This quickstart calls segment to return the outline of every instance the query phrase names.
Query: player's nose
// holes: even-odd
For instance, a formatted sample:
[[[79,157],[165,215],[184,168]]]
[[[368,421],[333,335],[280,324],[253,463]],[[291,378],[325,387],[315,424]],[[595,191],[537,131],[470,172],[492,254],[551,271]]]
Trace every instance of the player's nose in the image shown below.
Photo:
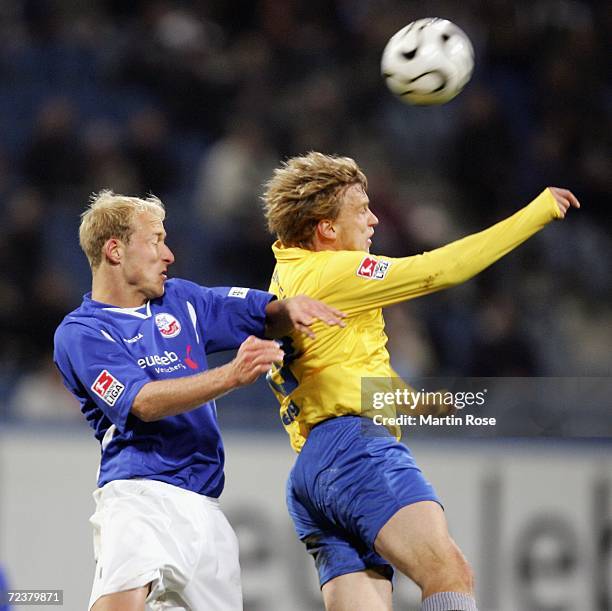
[[[370,210],[369,209],[369,214],[368,225],[371,226],[376,226],[379,222],[379,221],[376,215]]]
[[[170,265],[174,263],[175,259],[175,257],[173,253],[169,247],[165,245],[165,251],[163,257],[164,262],[165,262]]]

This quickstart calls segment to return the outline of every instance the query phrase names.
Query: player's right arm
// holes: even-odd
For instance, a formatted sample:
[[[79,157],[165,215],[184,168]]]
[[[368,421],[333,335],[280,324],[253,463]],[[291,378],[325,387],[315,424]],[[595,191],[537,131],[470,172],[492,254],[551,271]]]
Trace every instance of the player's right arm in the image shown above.
[[[579,207],[576,197],[565,189],[548,188],[529,204],[510,217],[478,233],[471,235],[442,247],[419,255],[401,258],[378,257],[355,251],[342,251],[331,254],[321,273],[319,284],[320,289],[315,296],[349,314],[382,307],[438,291],[462,283],[479,273],[522,243],[553,220],[563,218],[570,206]]]
[[[134,415],[146,422],[158,420],[168,416],[176,415],[190,410],[241,386],[250,384],[271,368],[273,364],[281,362],[285,354],[275,341],[263,340],[250,336],[240,346],[235,358],[223,366],[202,372],[196,375],[173,379],[152,381],[144,385],[135,397],[131,410]]]
[[[284,354],[276,342],[249,337],[242,343],[234,360],[220,367],[191,376],[164,380],[152,380],[120,343],[105,332],[79,323],[62,324],[55,335],[55,361],[69,390],[80,396],[84,390],[91,400],[120,431],[124,431],[129,417],[134,416],[144,421],[153,421],[188,411],[237,387],[249,384],[270,368],[273,362],[281,362]]]

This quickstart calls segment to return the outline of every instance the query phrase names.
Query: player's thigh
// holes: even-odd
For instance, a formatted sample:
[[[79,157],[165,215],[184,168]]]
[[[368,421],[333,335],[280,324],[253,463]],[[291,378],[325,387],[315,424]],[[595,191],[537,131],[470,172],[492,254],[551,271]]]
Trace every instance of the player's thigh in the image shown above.
[[[90,611],[144,611],[145,607],[145,601],[150,589],[150,584],[143,587],[121,592],[105,595],[99,598],[92,607]]]
[[[375,550],[402,572],[421,585],[431,573],[442,569],[446,572],[468,572],[469,568],[459,548],[449,535],[447,523],[444,512],[438,503],[431,501],[422,501],[404,507],[395,513],[382,528],[377,535],[375,542]]]
[[[202,499],[201,521],[198,526],[203,536],[199,561],[191,578],[181,593],[187,609],[219,611],[243,611],[240,573],[238,540],[234,531],[218,505],[214,505],[208,500]]]
[[[311,500],[318,513],[322,513],[332,525],[360,539],[368,548],[373,549],[375,539],[382,528],[401,508],[425,500],[438,501],[437,496],[432,486],[425,478],[407,447],[400,443],[384,429],[366,418],[346,417],[333,419],[318,426],[311,434],[319,444],[312,448],[310,437],[297,460],[295,470],[305,483],[296,486],[296,495],[301,499]],[[325,461],[320,461],[318,456],[325,453],[325,447],[334,449]]]
[[[163,483],[150,480],[119,480],[107,484],[98,494],[96,510],[90,521],[94,527],[94,547],[96,559],[96,567],[90,600],[91,609],[103,597],[138,590],[152,583],[149,605],[170,592],[181,592],[193,573],[200,553],[202,535],[196,523],[200,515],[199,495]]]
[[[390,611],[392,607],[392,586],[390,581],[375,570],[366,570],[339,576],[327,582],[322,588],[322,593],[326,611]]]
[[[363,574],[367,571],[372,570],[389,582],[394,571],[385,559],[376,554],[374,550],[357,536],[332,522],[332,518],[313,502],[311,494],[304,487],[299,471],[294,469],[290,475],[287,485],[286,498],[288,510],[298,536],[305,545],[307,551],[313,558],[319,577],[319,582],[322,588],[326,588],[326,584],[341,576],[352,574]]]

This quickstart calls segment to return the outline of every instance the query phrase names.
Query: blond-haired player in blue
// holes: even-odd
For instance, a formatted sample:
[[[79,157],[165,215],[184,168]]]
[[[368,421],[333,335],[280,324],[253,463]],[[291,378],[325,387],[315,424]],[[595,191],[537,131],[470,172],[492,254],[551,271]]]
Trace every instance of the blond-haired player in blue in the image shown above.
[[[264,203],[269,228],[279,239],[272,247],[277,261],[269,290],[283,300],[301,292],[339,309],[347,315],[345,328],[321,328],[314,340],[294,334],[285,341],[286,359],[268,378],[281,406],[281,418],[298,456],[287,483],[287,505],[297,533],[315,559],[327,611],[385,611],[392,608],[391,563],[421,587],[424,611],[475,611],[472,570],[450,535],[440,501],[412,458],[410,451],[383,427],[378,426],[361,411],[361,378],[394,378],[387,351],[382,308],[462,283],[477,274],[554,220],[563,218],[570,207],[580,207],[577,199],[569,190],[550,187],[512,216],[483,231],[418,256],[392,258],[368,254],[378,220],[369,206],[366,177],[353,159],[313,153],[290,159],[277,169],[265,188]]]

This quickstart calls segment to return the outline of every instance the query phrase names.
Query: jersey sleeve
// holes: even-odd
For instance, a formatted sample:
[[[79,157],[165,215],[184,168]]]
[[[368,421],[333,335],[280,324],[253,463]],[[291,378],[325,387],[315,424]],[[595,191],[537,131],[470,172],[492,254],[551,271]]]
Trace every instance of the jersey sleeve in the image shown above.
[[[481,232],[471,235],[430,252],[403,258],[380,257],[356,251],[334,252],[322,268],[316,297],[350,314],[382,307],[424,295],[459,284],[476,275],[522,243],[552,220],[562,216],[551,192],[547,189],[528,205],[510,217]]]
[[[237,348],[248,336],[252,335],[263,338],[265,333],[266,315],[266,305],[276,297],[272,294],[254,289],[238,287],[219,287],[213,288],[199,287],[199,297],[197,301],[199,309],[198,316],[202,320],[204,341],[206,352],[210,353]]]
[[[100,330],[76,323],[61,326],[55,337],[55,350],[54,359],[67,387],[74,393],[85,391],[96,405],[120,431],[124,432],[134,399],[142,387],[151,380],[119,343]]]

